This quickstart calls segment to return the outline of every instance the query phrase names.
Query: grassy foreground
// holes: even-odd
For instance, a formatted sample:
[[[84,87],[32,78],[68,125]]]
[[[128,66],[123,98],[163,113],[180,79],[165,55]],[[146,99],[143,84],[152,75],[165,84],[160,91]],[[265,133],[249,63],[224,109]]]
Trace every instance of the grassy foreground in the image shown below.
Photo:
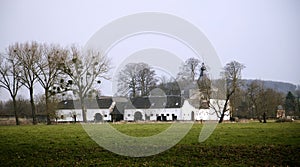
[[[265,124],[257,123],[232,123],[218,125],[213,134],[203,143],[198,143],[198,138],[202,125],[196,123],[186,136],[179,144],[164,152],[150,157],[134,158],[117,155],[106,150],[97,145],[85,132],[80,124],[53,125],[21,126],[0,126],[0,166],[300,166],[300,123],[292,122],[294,123],[269,123]],[[122,132],[134,136],[147,136],[155,134],[167,128],[171,124],[114,124],[113,126]]]

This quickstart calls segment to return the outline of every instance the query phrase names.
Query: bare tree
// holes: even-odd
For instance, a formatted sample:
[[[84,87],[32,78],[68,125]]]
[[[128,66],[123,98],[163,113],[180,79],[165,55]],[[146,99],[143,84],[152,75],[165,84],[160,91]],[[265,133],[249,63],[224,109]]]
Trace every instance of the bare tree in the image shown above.
[[[128,95],[132,97],[143,96],[148,96],[151,90],[156,84],[157,79],[155,77],[155,72],[148,64],[142,63],[131,63],[129,64],[128,64],[123,68],[119,74],[118,79],[118,90],[121,96],[122,95]]]
[[[12,56],[14,51],[11,46],[10,48],[9,46],[8,53],[8,57],[0,57],[0,87],[1,87],[7,90],[9,93],[13,102],[13,109],[15,117],[16,122],[16,126],[17,125],[21,124],[19,122],[17,108],[17,100],[16,98],[20,88],[21,88],[22,85],[18,77],[19,75],[18,62],[14,56]]]
[[[284,96],[280,93],[275,91],[275,90],[268,88],[263,91],[260,99],[262,103],[260,111],[262,111],[258,114],[263,117],[263,122],[266,123],[266,117],[275,117],[275,114],[277,110],[278,105],[283,104],[284,104]]]
[[[30,43],[29,42],[22,44],[16,43],[9,48],[13,51],[12,56],[16,59],[17,59],[19,71],[19,79],[22,84],[29,90],[30,98],[31,108],[33,123],[34,125],[37,124],[35,109],[34,96],[34,86],[35,84],[38,80],[37,74],[39,74],[39,69],[37,66],[37,62],[41,61],[40,60],[41,55],[41,51],[39,46],[37,42],[32,42]]]
[[[55,87],[54,86],[60,81],[58,81],[58,77],[61,72],[60,67],[62,62],[66,61],[64,60],[67,55],[68,51],[59,46],[51,45],[47,45],[45,44],[40,46],[41,52],[41,54],[40,61],[36,62],[38,70],[33,72],[39,72],[35,74],[38,78],[38,81],[43,88],[44,90],[45,96],[45,108],[47,115],[47,124],[51,124],[51,122],[50,118],[51,112],[49,111],[50,107],[49,105],[50,103],[50,98],[56,94],[51,90]]]
[[[118,89],[119,95],[129,95],[129,93],[132,97],[136,97],[138,93],[138,81],[137,74],[139,69],[138,68],[138,64],[134,63],[130,63],[126,65],[119,74],[118,77]]]
[[[261,92],[263,88],[263,86],[261,82],[254,80],[256,81],[251,82],[248,86],[247,84],[247,94],[249,101],[249,107],[250,105],[252,115],[253,115],[258,113],[259,105],[259,100]]]
[[[227,84],[226,85],[226,97],[224,105],[223,110],[220,117],[219,123],[222,123],[228,107],[228,103],[230,99],[235,92],[241,85],[242,84],[241,77],[241,72],[245,67],[244,65],[238,62],[234,61],[227,63],[225,67],[224,68],[225,76]]]
[[[160,81],[158,85],[156,86],[161,89],[162,89],[165,94],[168,95],[175,95],[179,96],[181,95],[181,91],[179,85],[174,78],[168,78],[168,77],[164,75],[160,77],[157,77]]]
[[[208,103],[207,108],[210,108],[211,110],[211,115],[216,115],[217,118],[221,119],[221,117],[227,116],[229,115],[228,110],[229,112],[229,108],[228,104],[227,106],[224,105],[226,101],[225,99],[226,93],[226,82],[225,78],[219,78],[221,79],[209,80],[205,82],[204,82],[202,90],[203,90],[205,96],[209,97],[207,99],[206,97]]]
[[[191,97],[192,96],[198,95],[202,97],[202,100],[206,99],[207,100],[209,99],[209,95],[211,91],[211,81],[206,71],[207,71],[206,67],[203,62],[202,62],[198,59],[191,57],[193,58],[188,58],[182,65],[178,74],[177,75],[177,79],[180,84],[181,85],[185,85],[184,87],[184,91],[189,92],[188,96]],[[193,89],[193,94],[191,94],[190,90]],[[187,96],[187,94],[185,93],[184,96]],[[200,98],[200,103],[202,103],[201,100]]]
[[[56,96],[52,96],[49,100],[48,98],[48,105],[47,107],[46,101],[45,94],[37,94],[39,95],[35,95],[35,101],[36,109],[36,113],[41,114],[45,114],[51,118],[55,118],[56,116],[56,112],[58,104],[58,98],[57,100]]]
[[[261,82],[257,80],[255,80],[248,85],[247,94],[248,99],[250,108],[252,112],[252,116],[257,118],[260,122],[262,122],[266,123],[266,118],[267,116],[271,117],[275,117],[275,113],[278,105],[283,104],[283,94],[279,93],[272,89],[266,88],[264,87],[263,82]]]
[[[87,122],[86,116],[86,112],[85,99],[95,93],[95,84],[100,84],[102,78],[109,79],[107,75],[110,68],[110,61],[102,53],[90,50],[88,51],[82,51],[72,45],[68,59],[64,62],[63,70],[67,75],[70,79],[72,87],[73,93],[79,98],[81,105],[83,118],[83,122]]]
[[[6,114],[10,114],[15,112],[15,110],[18,114],[18,117],[25,116],[30,116],[31,114],[31,108],[29,100],[24,98],[20,95],[18,95],[18,97],[16,99],[16,104],[11,100],[6,101],[3,103],[4,111],[1,113]],[[20,121],[19,119],[19,123],[21,123]],[[16,105],[16,107],[13,106]]]
[[[139,87],[140,93],[141,91],[141,96],[148,96],[152,88],[153,89],[155,87],[157,80],[155,77],[155,72],[148,64],[142,63],[139,65],[141,66],[141,70],[138,73],[138,81],[140,86]]]
[[[201,75],[199,74],[200,70],[200,60],[195,58],[189,58],[189,60],[188,58],[180,68],[180,72],[179,72],[177,77],[179,80],[194,81],[196,76]]]

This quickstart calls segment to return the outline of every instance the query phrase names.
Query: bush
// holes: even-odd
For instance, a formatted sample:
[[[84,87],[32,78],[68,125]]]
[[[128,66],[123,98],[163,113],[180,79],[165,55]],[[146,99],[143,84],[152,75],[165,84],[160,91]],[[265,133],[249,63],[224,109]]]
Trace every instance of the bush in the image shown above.
[[[239,122],[239,118],[237,117],[230,117],[230,121],[233,122]]]
[[[278,123],[279,122],[293,122],[294,120],[294,119],[280,118],[275,121],[276,122]]]

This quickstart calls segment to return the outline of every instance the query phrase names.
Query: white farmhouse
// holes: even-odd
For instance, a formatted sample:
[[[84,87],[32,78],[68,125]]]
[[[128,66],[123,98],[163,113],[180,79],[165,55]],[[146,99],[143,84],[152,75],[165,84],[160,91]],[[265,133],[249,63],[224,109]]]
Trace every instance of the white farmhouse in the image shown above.
[[[85,101],[86,107],[87,105],[86,112],[86,117],[88,122],[92,122],[109,121],[112,119],[111,111],[112,113],[114,108],[112,106],[113,102],[111,98],[110,97],[106,97],[106,98],[97,99],[97,100],[93,99],[89,99]],[[80,103],[78,100],[65,100],[61,102],[60,102],[58,106],[58,110],[56,111],[57,119],[58,122],[68,122],[75,121],[75,119],[80,122],[83,121],[82,111]]]
[[[127,121],[138,121],[142,120],[159,121],[173,121],[178,120],[178,119],[181,115],[181,107],[182,101],[181,97],[177,96],[168,96],[166,97],[142,97],[134,98],[129,101],[125,107],[124,112],[124,120]]]
[[[86,111],[87,121],[90,122],[113,121],[166,121],[195,121],[218,120],[222,112],[225,100],[211,99],[208,102],[204,100],[201,101],[196,99],[184,99],[180,96],[150,97],[140,97],[128,99],[129,98],[122,98],[102,97],[96,100],[86,100],[85,102],[87,107]],[[56,112],[58,122],[70,122],[75,120],[78,121],[82,121],[82,110],[79,101],[70,100],[66,100],[59,103],[58,109]],[[230,120],[229,111],[228,110],[225,115],[224,120]]]
[[[141,97],[132,99],[130,103],[125,106],[124,113],[124,120],[127,121],[148,121],[146,120],[153,121],[172,121],[179,120],[184,121],[207,120],[218,120],[221,112],[222,112],[225,101],[226,100],[211,99],[207,105],[200,104],[199,100],[192,99],[184,100],[179,96],[170,96],[166,97]],[[224,120],[230,120],[229,111],[228,110],[225,115]]]

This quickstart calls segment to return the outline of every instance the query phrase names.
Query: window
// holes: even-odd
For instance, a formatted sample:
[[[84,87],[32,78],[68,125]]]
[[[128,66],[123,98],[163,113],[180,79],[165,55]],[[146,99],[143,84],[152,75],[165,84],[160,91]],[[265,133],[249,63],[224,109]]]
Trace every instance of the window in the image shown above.
[[[169,116],[169,114],[166,115]]]
[[[153,114],[150,114],[150,116],[153,116]]]
[[[130,114],[128,114],[128,117],[130,117]]]
[[[105,117],[107,117],[106,113],[104,116]]]

